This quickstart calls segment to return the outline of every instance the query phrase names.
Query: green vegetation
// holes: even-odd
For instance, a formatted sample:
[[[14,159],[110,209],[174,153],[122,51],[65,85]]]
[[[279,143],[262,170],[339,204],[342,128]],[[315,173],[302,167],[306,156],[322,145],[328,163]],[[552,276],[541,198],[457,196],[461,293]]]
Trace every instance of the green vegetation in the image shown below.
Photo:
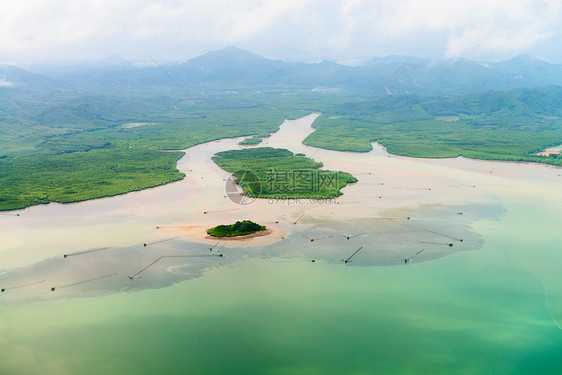
[[[228,225],[219,225],[215,227],[208,229],[207,232],[210,235],[214,237],[232,237],[248,235],[257,232],[261,231],[266,230],[266,227],[253,222],[248,220],[238,221],[234,224]]]
[[[162,96],[131,98],[56,93],[52,95],[15,92],[7,95],[0,90],[0,97],[7,100],[0,102],[0,210],[15,210],[37,204],[53,202],[73,202],[121,194],[180,180],[185,176],[176,169],[176,162],[182,153],[168,153],[159,150],[179,150],[217,139],[253,135],[265,135],[275,131],[287,116],[299,117],[307,113],[300,110],[281,109],[248,99],[206,100],[206,113],[202,114],[199,108],[183,99]],[[149,126],[125,127],[130,122],[158,123]]]
[[[262,142],[262,138],[261,138],[257,136],[253,136],[253,137],[248,138],[238,143],[241,145],[256,145]]]
[[[376,140],[394,154],[418,157],[466,157],[483,159],[536,162],[562,166],[562,156],[536,156],[537,152],[562,143],[562,87],[547,87],[496,92],[492,91],[460,96],[436,97],[409,95],[391,95],[363,103],[361,97],[312,93],[308,90],[239,88],[236,95],[219,95],[225,88],[217,86],[196,99],[206,110],[202,112],[197,104],[179,95],[171,95],[169,90],[117,90],[90,92],[74,90],[34,91],[0,89],[0,210],[17,209],[40,203],[77,201],[119,194],[167,183],[183,178],[174,166],[180,154],[164,153],[159,150],[179,150],[221,138],[252,136],[245,142],[254,143],[274,132],[285,118],[298,118],[316,110],[324,114],[313,123],[316,130],[303,143],[313,146],[337,150],[365,152],[371,150],[371,142]],[[334,172],[322,171],[317,163],[300,155],[270,158],[259,154],[255,160],[222,158],[222,162],[232,171],[250,169],[265,183],[252,182],[252,186],[260,189],[246,194],[267,197],[328,197],[340,195],[339,189],[354,179],[338,171],[336,182],[325,184],[316,181],[332,178]],[[316,174],[308,179],[294,174],[284,178],[312,185],[306,189],[281,183],[273,171],[292,171],[296,169],[314,169]],[[156,123],[149,126],[125,127],[136,122]],[[248,188],[248,175],[239,182]]]
[[[562,103],[557,98],[562,97],[562,87],[545,87],[536,89],[517,89],[504,92],[491,92],[452,97],[386,96],[371,103],[342,105],[335,107],[315,122],[316,131],[305,139],[304,143],[312,146],[343,151],[367,152],[372,149],[370,142],[375,141],[385,146],[390,153],[414,157],[455,157],[461,155],[467,157],[481,159],[538,162],[562,166],[562,158],[554,156],[546,157],[533,155],[546,148],[562,144]]]
[[[235,182],[243,188],[245,194],[250,197],[283,199],[290,198],[310,198],[314,199],[333,198],[342,194],[340,190],[349,183],[357,182],[356,178],[346,172],[321,170],[322,164],[309,158],[294,155],[291,151],[284,149],[277,149],[269,147],[226,151],[217,153],[213,158],[216,164],[223,169],[234,174],[236,178]]]
[[[182,179],[185,175],[176,170],[175,162],[182,156],[182,152],[162,152],[151,150],[96,150],[60,155],[36,156],[0,159],[0,209],[11,210],[52,202],[68,203],[115,195],[156,186]]]

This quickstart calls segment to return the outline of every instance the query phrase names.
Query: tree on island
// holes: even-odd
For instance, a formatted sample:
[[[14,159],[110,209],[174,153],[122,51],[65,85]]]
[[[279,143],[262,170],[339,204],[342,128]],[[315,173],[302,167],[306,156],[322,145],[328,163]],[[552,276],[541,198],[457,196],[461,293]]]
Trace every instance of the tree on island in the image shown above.
[[[253,222],[248,220],[238,221],[234,224],[228,225],[219,225],[215,227],[208,229],[207,232],[210,235],[214,237],[229,237],[242,236],[254,233],[260,231],[265,230],[266,227]]]

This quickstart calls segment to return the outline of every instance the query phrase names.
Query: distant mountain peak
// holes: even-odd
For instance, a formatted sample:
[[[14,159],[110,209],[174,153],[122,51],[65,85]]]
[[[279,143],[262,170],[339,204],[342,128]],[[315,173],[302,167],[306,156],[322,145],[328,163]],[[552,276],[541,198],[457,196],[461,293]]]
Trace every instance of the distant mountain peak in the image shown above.
[[[526,53],[524,53],[516,56],[509,60],[514,60],[531,61],[535,61],[539,60],[530,55]]]
[[[123,66],[130,65],[131,63],[120,56],[118,55],[113,55],[97,61],[96,63],[101,65],[104,66]]]
[[[384,57],[373,57],[366,61],[364,65],[388,64],[397,63],[402,63],[407,61],[411,64],[419,64],[428,63],[430,60],[408,55],[389,55]]]
[[[547,64],[549,63],[545,61],[534,57],[528,54],[524,53],[516,56],[511,59],[507,60],[506,62],[510,63],[525,64]]]
[[[189,68],[189,67],[211,71],[221,71],[227,67],[240,66],[249,66],[255,64],[262,64],[271,62],[272,61],[253,53],[236,47],[231,46],[221,49],[208,52],[205,54],[191,59],[180,65],[180,67]]]
[[[229,46],[219,50],[211,51],[203,55],[192,60],[203,58],[224,58],[241,61],[241,60],[260,59],[265,59],[265,58],[257,55],[249,51],[232,46]]]
[[[218,50],[215,50],[215,52],[220,52],[239,53],[252,54],[253,56],[253,53],[247,50],[242,49],[235,46],[228,46]]]

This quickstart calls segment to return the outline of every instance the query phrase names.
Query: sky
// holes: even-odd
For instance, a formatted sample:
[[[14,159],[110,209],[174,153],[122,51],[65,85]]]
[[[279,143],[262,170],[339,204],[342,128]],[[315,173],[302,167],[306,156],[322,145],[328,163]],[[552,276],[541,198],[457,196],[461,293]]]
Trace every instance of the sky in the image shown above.
[[[161,61],[183,61],[209,51],[231,46],[242,48],[267,57],[289,61],[314,62],[328,60],[349,64],[357,64],[371,57],[393,55],[412,55],[422,58],[465,58],[482,61],[505,60],[524,53],[555,63],[562,63],[562,2],[558,0],[452,0],[448,1],[426,0],[237,0],[233,1],[219,0],[3,0],[0,15],[0,63],[25,64],[93,61],[116,55],[132,61],[145,60],[150,55]]]

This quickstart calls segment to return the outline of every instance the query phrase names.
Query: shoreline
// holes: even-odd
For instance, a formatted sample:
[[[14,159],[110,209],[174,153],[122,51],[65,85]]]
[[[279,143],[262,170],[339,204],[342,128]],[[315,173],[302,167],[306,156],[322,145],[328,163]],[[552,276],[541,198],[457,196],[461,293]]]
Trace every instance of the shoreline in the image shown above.
[[[205,225],[178,225],[174,226],[162,227],[158,229],[158,237],[155,238],[157,242],[159,237],[165,239],[171,236],[176,238],[215,246],[220,243],[224,244],[228,243],[230,247],[252,247],[268,245],[283,240],[287,232],[278,226],[270,226],[266,229],[243,236],[227,237],[213,237],[206,232],[209,227]]]
[[[488,159],[474,158],[459,155],[451,157],[413,156],[389,153],[385,146],[375,141],[371,141],[372,149],[368,151],[336,150],[308,145],[301,142],[302,146],[310,149],[315,150],[314,155],[322,151],[333,152],[342,154],[373,155],[382,156],[378,153],[381,152],[389,158],[398,158],[408,160],[416,160],[424,162],[437,162],[463,160],[480,162],[499,163],[511,165],[521,165],[542,166],[547,168],[562,169],[562,166],[537,161],[523,160]],[[210,141],[196,144],[186,149],[170,150],[158,150],[162,152],[179,152],[184,153],[176,160],[176,167],[177,171],[185,175],[181,178],[175,179],[171,181],[160,183],[150,186],[104,196],[65,202],[50,201],[45,203],[41,202],[23,207],[11,209],[0,210],[0,213],[22,213],[27,210],[37,207],[56,205],[73,205],[86,202],[97,201],[156,189],[179,183],[186,180],[189,176],[186,172],[181,170],[178,166],[180,162],[187,154],[191,150],[200,146],[230,140],[236,143],[252,136],[241,136],[230,138],[220,138]],[[257,145],[248,145],[243,148],[268,147],[267,137],[264,141]],[[298,119],[301,119],[313,115],[318,117],[323,114],[319,112],[312,112]],[[280,132],[282,123],[277,131],[269,136]],[[317,130],[311,127],[312,133]],[[285,119],[285,121],[296,121],[289,119]],[[294,199],[309,199],[308,197]],[[272,198],[262,198],[265,199],[274,199]],[[342,188],[346,188],[349,184]]]
[[[516,165],[525,164],[542,166],[552,168],[562,168],[562,165],[557,165],[538,161],[526,160],[487,159],[486,158],[468,157],[463,155],[459,155],[447,157],[423,156],[411,156],[400,154],[396,154],[390,153],[384,145],[375,141],[371,141],[372,150],[365,151],[343,150],[338,150],[303,144],[308,147],[320,151],[327,151],[345,154],[349,153],[362,155],[365,154],[372,154],[377,155],[381,150],[385,157],[394,158],[400,158],[424,161],[462,160],[466,160],[486,162],[492,162],[514,164]]]
[[[215,239],[223,241],[236,241],[253,238],[271,235],[274,232],[270,229],[266,229],[245,235],[236,236],[222,237],[218,237],[210,235],[208,235],[204,238],[208,239],[212,239],[211,240]]]
[[[360,180],[341,189],[343,195],[329,200],[293,199],[283,200],[257,199],[249,204],[238,204],[228,198],[225,189],[230,174],[221,169],[209,158],[216,153],[236,148],[235,137],[200,144],[181,151],[185,153],[177,162],[177,170],[188,175],[181,180],[156,187],[110,197],[65,204],[58,203],[28,207],[20,217],[0,216],[0,226],[4,233],[0,246],[0,261],[5,264],[7,269],[29,265],[45,259],[92,248],[136,246],[140,244],[179,238],[186,242],[202,243],[211,246],[222,240],[229,247],[252,247],[271,244],[301,232],[313,238],[322,237],[318,224],[333,230],[353,233],[343,224],[348,221],[364,223],[365,227],[357,232],[404,228],[410,221],[401,222],[400,218],[428,217],[431,213],[449,221],[454,218],[445,215],[456,210],[456,206],[496,204],[498,192],[504,192],[512,182],[531,192],[540,189],[547,195],[554,195],[562,188],[559,169],[543,168],[539,165],[452,158],[448,159],[420,159],[405,157],[387,157],[380,147],[369,153],[340,152],[314,148],[303,145],[301,141],[314,130],[312,125],[318,113],[285,122],[276,133],[264,140],[266,146],[288,149],[295,153],[301,152],[324,164],[323,169],[346,171]],[[246,219],[261,223],[274,230],[271,234],[229,240],[207,237],[206,229],[225,222],[234,222]],[[432,255],[427,249],[419,259],[450,254],[450,249],[435,248]],[[469,217],[471,223],[478,221],[482,215],[478,214]],[[397,254],[408,250],[405,245]]]

